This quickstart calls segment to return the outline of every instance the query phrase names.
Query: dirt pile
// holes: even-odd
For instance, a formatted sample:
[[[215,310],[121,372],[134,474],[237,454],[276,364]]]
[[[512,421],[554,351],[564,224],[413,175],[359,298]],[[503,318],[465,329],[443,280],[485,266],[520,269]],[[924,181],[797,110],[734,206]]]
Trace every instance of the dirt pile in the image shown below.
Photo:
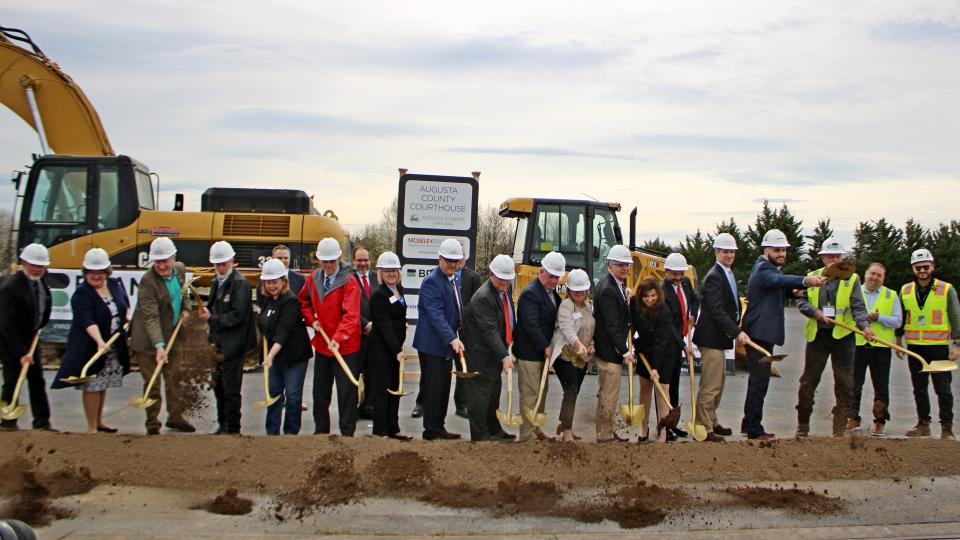
[[[772,488],[751,486],[727,488],[724,492],[734,497],[734,501],[730,504],[737,505],[781,509],[789,512],[819,515],[838,513],[844,509],[844,502],[837,498],[828,496],[825,489],[823,494],[810,490],[800,489],[796,487],[790,488],[776,487]]]
[[[92,477],[89,469],[85,467],[64,467],[47,474],[40,474],[34,468],[32,463],[22,458],[17,458],[0,465],[0,473],[3,479],[0,494],[10,498],[10,502],[0,514],[5,517],[21,520],[32,526],[44,526],[56,519],[70,517],[71,513],[52,504],[49,500],[61,497],[86,493],[98,483]]]
[[[196,508],[205,510],[212,513],[226,515],[242,515],[249,514],[253,508],[253,501],[246,498],[239,497],[239,491],[235,488],[227,488],[224,492],[213,500]]]
[[[200,419],[212,392],[212,374],[217,364],[218,356],[214,347],[208,340],[206,323],[192,315],[184,324],[178,337],[178,347],[174,349],[179,356],[178,369],[170,373],[170,380],[176,387],[184,407],[184,415]]]
[[[352,454],[343,450],[325,453],[318,457],[303,484],[296,489],[281,494],[277,499],[274,509],[274,516],[281,521],[289,517],[300,519],[320,508],[348,503],[358,499],[363,493],[359,478],[354,469],[354,459]]]
[[[400,450],[388,453],[377,459],[368,468],[365,477],[371,478],[378,487],[378,491],[385,494],[396,495],[411,492],[415,493],[419,490],[431,484],[434,478],[432,464],[418,453],[407,450]]]

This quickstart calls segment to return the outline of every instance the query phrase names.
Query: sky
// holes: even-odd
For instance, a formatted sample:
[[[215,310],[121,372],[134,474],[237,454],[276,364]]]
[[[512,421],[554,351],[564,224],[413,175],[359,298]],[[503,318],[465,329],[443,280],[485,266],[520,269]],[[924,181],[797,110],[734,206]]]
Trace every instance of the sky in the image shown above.
[[[209,186],[294,188],[313,193],[318,210],[333,209],[352,230],[375,221],[397,193],[397,168],[428,174],[464,175],[480,170],[480,205],[496,205],[509,197],[593,198],[622,203],[621,224],[633,206],[639,207],[638,236],[676,242],[699,228],[711,232],[719,221],[733,217],[744,226],[753,221],[765,198],[777,206],[786,203],[804,222],[808,235],[819,219],[829,217],[840,239],[849,242],[858,222],[883,217],[900,224],[912,217],[929,227],[956,218],[960,189],[960,69],[960,3],[953,1],[791,1],[553,2],[237,1],[86,1],[4,0],[0,25],[22,29],[80,85],[98,112],[115,151],[135,157],[161,176],[161,208],[172,207],[174,192],[186,193],[188,210],[199,209],[200,193]],[[24,168],[40,147],[33,130],[5,108],[0,110],[0,175]],[[0,188],[0,206],[10,208],[14,189]]]

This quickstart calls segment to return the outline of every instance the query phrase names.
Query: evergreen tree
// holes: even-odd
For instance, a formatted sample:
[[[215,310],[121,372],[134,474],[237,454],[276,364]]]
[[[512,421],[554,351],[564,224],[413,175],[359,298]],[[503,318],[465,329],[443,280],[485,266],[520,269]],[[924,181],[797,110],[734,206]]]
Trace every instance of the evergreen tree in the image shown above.
[[[830,218],[819,220],[816,227],[811,235],[804,237],[809,240],[809,248],[806,253],[808,258],[806,268],[808,272],[817,269],[822,265],[818,254],[826,240],[835,235],[830,223]]]
[[[928,248],[932,253],[935,259],[935,276],[956,286],[960,281],[960,222],[954,220],[947,224],[940,223],[939,227],[930,232]]]
[[[675,249],[667,244],[658,237],[654,239],[645,241],[639,248],[643,250],[652,252],[658,255],[665,256],[675,251]]]
[[[684,241],[679,245],[679,252],[687,259],[687,263],[695,268],[699,280],[702,280],[706,273],[715,261],[712,244],[714,239],[709,235],[705,235],[698,229],[693,236],[687,235]]]
[[[762,252],[749,238],[740,228],[732,216],[728,221],[723,221],[716,226],[716,234],[726,233],[731,234],[737,243],[738,249],[732,270],[737,281],[739,289],[745,291],[746,284],[753,265],[757,258]]]

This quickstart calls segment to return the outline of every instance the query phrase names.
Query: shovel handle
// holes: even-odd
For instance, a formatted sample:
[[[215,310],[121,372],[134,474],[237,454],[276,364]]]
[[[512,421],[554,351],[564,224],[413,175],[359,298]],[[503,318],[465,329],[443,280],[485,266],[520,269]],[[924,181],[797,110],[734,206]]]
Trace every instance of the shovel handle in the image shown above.
[[[127,322],[123,327],[112,335],[104,345],[104,347],[98,350],[88,361],[83,367],[80,374],[80,378],[85,378],[90,367],[102,356],[107,352],[120,335],[128,330],[131,322]]]
[[[388,389],[388,392],[393,395],[403,396],[403,382],[405,370],[404,368],[405,360],[405,356],[404,359],[398,360],[399,364],[399,372],[398,387],[396,390],[392,390]]]
[[[696,425],[697,394],[696,390],[694,368],[694,360],[692,352],[687,352],[686,356],[687,356],[689,368],[690,381],[691,393],[690,391],[691,399],[691,404],[692,412],[691,423]]]
[[[926,365],[929,363],[918,354],[896,344],[874,336],[872,341],[906,354]],[[865,333],[857,328],[851,326],[841,321],[838,321],[829,317],[824,317],[826,322],[839,326],[857,334],[865,337]]]
[[[142,400],[147,402],[151,389],[162,370],[163,364],[158,363],[144,391],[144,394]],[[175,341],[182,326],[184,319],[181,317],[178,322],[173,331],[170,338],[164,348],[165,353],[169,354],[170,351]]]
[[[766,356],[772,356],[771,352],[762,347],[755,342],[748,336],[746,336],[745,341],[749,346],[762,353]]]
[[[194,287],[191,281],[188,285],[189,290],[193,293],[193,295],[198,307],[198,311],[203,309],[205,306],[200,295],[198,290]]]
[[[16,384],[14,393],[11,399],[9,406],[15,406],[18,400],[24,379],[25,380],[29,367],[33,360],[33,356],[39,343],[40,331],[39,329],[35,334],[27,354],[31,358],[30,362],[22,365]]]
[[[662,386],[657,379],[655,380],[651,379],[661,396],[667,404],[670,404],[670,399],[668,394],[664,390]],[[648,371],[648,373],[652,373],[652,369],[649,363],[644,354],[641,352],[637,354],[641,360]]]
[[[348,377],[348,378],[353,385],[359,388],[362,382],[356,378],[338,350],[331,349],[341,368]],[[332,342],[323,329],[321,325],[318,325],[320,335],[322,336],[329,348]]]
[[[545,358],[544,363],[544,368],[542,372],[538,396],[537,400],[533,409],[533,413],[534,415],[538,413],[541,404],[548,375],[550,366],[549,362]]]

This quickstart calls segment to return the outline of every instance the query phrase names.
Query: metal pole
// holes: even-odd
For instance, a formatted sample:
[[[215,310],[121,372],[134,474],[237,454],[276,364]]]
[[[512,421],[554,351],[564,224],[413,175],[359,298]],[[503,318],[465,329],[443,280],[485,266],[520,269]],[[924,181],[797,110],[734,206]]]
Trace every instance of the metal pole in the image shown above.
[[[31,80],[27,79],[20,82],[24,86],[27,98],[31,111],[40,141],[42,151],[44,155],[49,154],[48,145],[45,133],[45,129],[40,115],[33,86]]]

